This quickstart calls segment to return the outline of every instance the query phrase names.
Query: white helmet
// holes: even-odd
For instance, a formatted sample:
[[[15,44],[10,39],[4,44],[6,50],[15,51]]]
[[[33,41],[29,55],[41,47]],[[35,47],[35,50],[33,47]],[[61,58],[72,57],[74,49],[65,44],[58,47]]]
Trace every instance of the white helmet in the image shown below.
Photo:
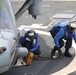
[[[27,37],[31,40],[33,40],[35,37],[35,31],[33,30],[29,30],[27,33]]]
[[[70,22],[69,25],[70,28],[75,29],[76,29],[76,22]]]

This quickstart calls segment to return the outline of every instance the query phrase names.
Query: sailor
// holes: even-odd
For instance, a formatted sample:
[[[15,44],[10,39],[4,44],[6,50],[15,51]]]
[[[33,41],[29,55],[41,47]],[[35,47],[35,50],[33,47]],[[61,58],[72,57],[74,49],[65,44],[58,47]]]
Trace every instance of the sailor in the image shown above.
[[[28,50],[29,51],[34,53],[34,55],[38,55],[39,56],[41,54],[40,47],[38,43],[38,35],[35,31],[31,29],[32,30],[30,30],[25,33],[25,36],[20,38],[20,43],[22,47],[26,47]]]
[[[76,24],[75,24],[76,22],[73,21],[74,22],[64,21],[64,22],[60,22],[51,28],[50,30],[50,33],[52,36],[54,40],[55,46],[53,48],[51,52],[51,58],[53,58],[54,55],[55,55],[56,50],[58,50],[60,56],[62,55],[62,52],[61,49],[64,46],[64,40],[65,40],[66,42],[65,42],[65,52],[64,52],[64,56],[66,56],[66,57],[72,57],[71,53],[69,52],[69,50],[71,48],[72,45],[72,36],[76,43],[76,32],[75,32],[75,29],[76,29]],[[63,40],[63,39],[65,39]]]

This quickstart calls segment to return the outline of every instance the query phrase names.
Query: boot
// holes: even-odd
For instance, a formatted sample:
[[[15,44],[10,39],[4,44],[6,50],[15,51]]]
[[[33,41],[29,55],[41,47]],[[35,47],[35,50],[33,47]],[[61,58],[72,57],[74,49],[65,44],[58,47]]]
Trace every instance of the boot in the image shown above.
[[[67,47],[64,54],[64,56],[72,58],[71,57],[73,56],[69,53],[69,49]]]
[[[63,55],[62,54],[62,51],[59,49],[58,48],[59,56]]]
[[[55,54],[56,48],[55,46],[54,46],[53,50],[51,52],[51,57],[52,59]]]

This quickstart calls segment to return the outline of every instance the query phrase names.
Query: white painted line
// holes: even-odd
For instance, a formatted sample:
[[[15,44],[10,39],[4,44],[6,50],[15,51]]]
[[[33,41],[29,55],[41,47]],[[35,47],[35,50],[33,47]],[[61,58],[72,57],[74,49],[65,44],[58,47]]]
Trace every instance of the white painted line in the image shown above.
[[[59,20],[58,19],[55,23],[55,25],[61,21]]]
[[[30,26],[22,25],[21,24],[20,28],[31,28],[42,29],[47,29],[49,27],[47,26],[42,26],[38,24],[34,24]]]
[[[36,30],[34,31],[38,33],[38,34],[50,36],[50,33],[48,32],[35,29],[32,30]],[[17,28],[21,33],[22,33],[22,30],[24,29],[25,32],[27,32],[27,31],[31,29],[29,28],[20,28],[21,27]],[[24,33],[22,34],[23,35],[24,35]]]
[[[45,8],[46,7],[50,7],[50,5],[44,5],[43,7]]]
[[[76,15],[74,14],[59,14],[61,13],[54,15],[53,18],[57,18],[60,19],[58,18],[68,19],[66,18],[70,19],[74,17]]]
[[[69,12],[73,12],[71,10],[68,10],[64,11],[68,13]]]
[[[76,16],[71,20],[72,21],[76,21]]]
[[[50,23],[48,26],[51,27],[52,24],[56,22],[56,20],[54,20],[51,22]]]
[[[30,26],[34,27],[38,26],[37,27],[44,25],[42,24],[33,24]]]
[[[9,0],[12,1],[26,1],[24,0]]]

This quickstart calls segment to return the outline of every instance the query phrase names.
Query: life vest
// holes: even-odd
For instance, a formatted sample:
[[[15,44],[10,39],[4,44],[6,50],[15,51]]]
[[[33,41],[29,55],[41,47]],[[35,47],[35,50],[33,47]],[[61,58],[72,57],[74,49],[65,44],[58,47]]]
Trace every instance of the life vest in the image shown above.
[[[52,32],[56,34],[56,32],[57,34],[60,29],[61,28],[65,29],[63,30],[66,31],[66,28],[69,22],[70,21],[66,21],[64,22],[60,22],[53,27],[50,31],[54,31]]]

